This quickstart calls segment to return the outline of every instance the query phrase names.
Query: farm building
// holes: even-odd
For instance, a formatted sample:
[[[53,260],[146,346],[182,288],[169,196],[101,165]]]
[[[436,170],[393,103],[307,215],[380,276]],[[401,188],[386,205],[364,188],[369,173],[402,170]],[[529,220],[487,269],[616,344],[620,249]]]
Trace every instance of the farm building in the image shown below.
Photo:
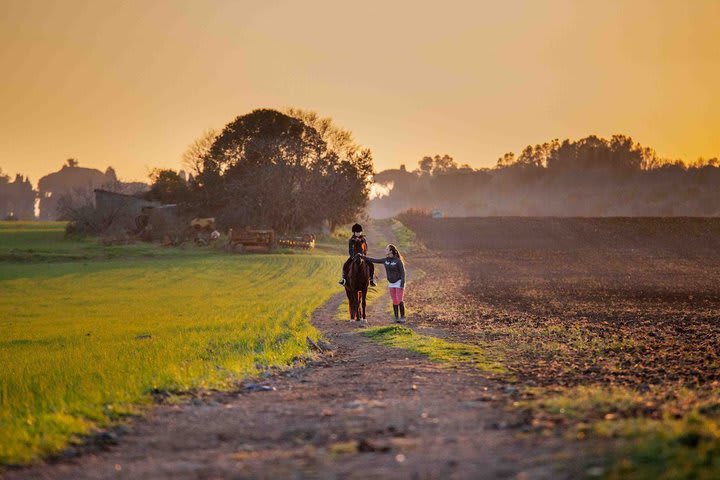
[[[159,202],[146,200],[138,197],[99,189],[95,189],[95,208],[103,217],[112,219],[112,229],[120,229],[132,233],[145,240],[156,241],[162,241],[168,237],[177,238],[187,226],[181,220],[176,204],[163,204]]]
[[[60,216],[58,209],[60,198],[66,195],[72,195],[81,192],[85,194],[89,193],[89,188],[99,187],[117,180],[112,169],[108,169],[106,173],[96,169],[80,167],[73,163],[64,166],[58,171],[47,175],[41,178],[38,183],[39,205],[39,216],[41,220],[57,220]]]
[[[127,229],[135,229],[135,218],[142,214],[145,207],[161,207],[160,203],[147,200],[130,195],[123,194],[100,189],[94,189],[95,209],[105,217],[113,217],[124,224],[127,223]]]

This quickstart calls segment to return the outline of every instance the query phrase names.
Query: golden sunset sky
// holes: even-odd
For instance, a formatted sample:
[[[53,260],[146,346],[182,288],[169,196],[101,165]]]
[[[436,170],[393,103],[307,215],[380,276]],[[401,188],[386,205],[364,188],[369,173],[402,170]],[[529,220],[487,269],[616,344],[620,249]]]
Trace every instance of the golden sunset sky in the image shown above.
[[[207,128],[221,128],[235,117],[260,107],[281,108],[291,106],[314,110],[353,132],[357,141],[373,150],[377,171],[404,163],[413,169],[422,155],[450,153],[459,163],[489,167],[505,152],[550,139],[624,133],[666,157],[691,160],[720,154],[720,0],[540,1],[320,1],[0,0],[0,167],[7,174],[23,173],[36,183],[39,177],[60,167],[69,156],[78,158],[82,167],[115,168],[122,180],[146,180],[151,167],[180,167],[180,154]]]

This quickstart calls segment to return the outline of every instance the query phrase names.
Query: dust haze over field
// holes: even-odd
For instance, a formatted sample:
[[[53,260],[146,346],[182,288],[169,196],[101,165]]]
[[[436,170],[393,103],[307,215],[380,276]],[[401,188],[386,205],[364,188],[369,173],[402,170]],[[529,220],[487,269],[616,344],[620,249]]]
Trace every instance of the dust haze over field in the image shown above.
[[[663,159],[651,148],[640,145],[627,136],[617,135],[607,139],[592,135],[578,140],[556,140],[536,145],[529,145],[517,155],[509,152],[499,158],[494,168],[475,169],[465,164],[461,165],[449,155],[426,156],[419,161],[417,169],[410,171],[405,167],[383,171],[375,175],[374,197],[369,208],[371,215],[379,218],[396,215],[406,209],[421,209],[437,211],[446,216],[648,216],[720,216],[720,163],[717,158],[688,161]]]

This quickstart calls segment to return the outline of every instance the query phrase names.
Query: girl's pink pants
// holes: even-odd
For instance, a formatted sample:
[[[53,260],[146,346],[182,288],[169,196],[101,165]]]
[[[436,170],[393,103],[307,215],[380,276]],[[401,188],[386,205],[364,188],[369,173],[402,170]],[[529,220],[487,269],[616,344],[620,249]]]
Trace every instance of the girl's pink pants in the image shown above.
[[[399,305],[402,301],[403,303],[404,292],[404,288],[398,288],[391,287],[389,290],[393,305]]]

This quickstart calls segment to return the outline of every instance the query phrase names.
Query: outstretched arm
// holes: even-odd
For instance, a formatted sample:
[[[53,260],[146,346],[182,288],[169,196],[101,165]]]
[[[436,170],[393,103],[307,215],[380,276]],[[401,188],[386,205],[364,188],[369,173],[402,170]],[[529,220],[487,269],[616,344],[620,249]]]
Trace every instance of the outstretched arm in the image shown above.
[[[385,259],[384,258],[380,259],[377,259],[369,257],[365,255],[361,255],[364,259],[373,263],[377,263],[380,264],[384,263]]]

